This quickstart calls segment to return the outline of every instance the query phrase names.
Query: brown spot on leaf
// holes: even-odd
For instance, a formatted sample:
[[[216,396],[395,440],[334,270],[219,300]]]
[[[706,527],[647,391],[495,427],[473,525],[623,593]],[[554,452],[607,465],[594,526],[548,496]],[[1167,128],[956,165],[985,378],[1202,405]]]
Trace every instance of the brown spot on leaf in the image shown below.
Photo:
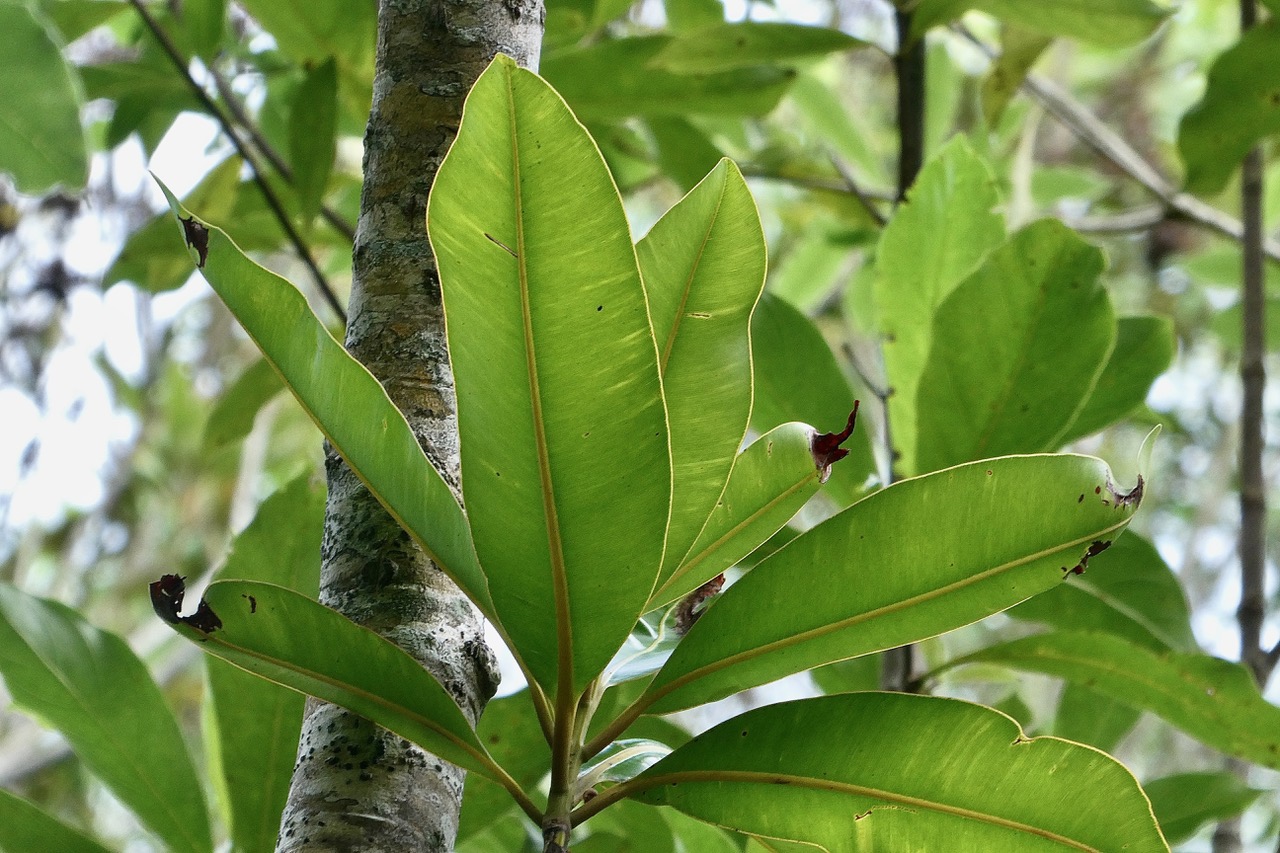
[[[1063,567],[1064,577],[1068,574],[1082,575],[1086,571],[1088,562],[1091,558],[1096,556],[1111,547],[1112,542],[1108,541],[1095,540],[1089,546],[1078,564],[1070,568]]]
[[[722,591],[725,581],[725,576],[721,573],[684,597],[676,607],[675,624],[677,632],[682,635],[687,634],[705,611],[711,600]]]
[[[171,624],[184,624],[206,634],[223,627],[221,620],[205,601],[201,600],[195,612],[188,616],[179,616],[185,593],[185,577],[168,573],[149,585],[150,595],[154,610],[158,616]]]
[[[198,268],[204,268],[208,254],[209,233],[205,225],[195,220],[194,215],[186,218],[179,218],[183,228],[186,244],[197,251],[198,259],[197,264]]]
[[[811,442],[811,450],[819,475],[819,483],[825,483],[829,479],[832,465],[849,454],[849,450],[839,446],[850,437],[855,427],[860,401],[855,400],[845,428],[841,433],[827,433],[815,435]]]

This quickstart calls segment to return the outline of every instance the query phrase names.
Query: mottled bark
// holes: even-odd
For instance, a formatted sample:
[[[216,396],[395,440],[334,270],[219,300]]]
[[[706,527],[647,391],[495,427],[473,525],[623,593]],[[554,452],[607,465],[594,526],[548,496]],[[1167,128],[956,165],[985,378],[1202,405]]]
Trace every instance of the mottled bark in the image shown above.
[[[493,56],[502,51],[527,67],[536,67],[545,12],[541,0],[381,0],[379,12],[377,63],[372,110],[365,138],[365,178],[354,250],[354,278],[346,345],[379,378],[408,419],[427,454],[451,484],[458,484],[459,464],[453,381],[447,358],[438,277],[425,235],[425,205],[436,171],[456,133],[466,92]],[[463,772],[345,710],[310,701],[277,850],[450,851],[456,834]],[[321,600],[401,645],[442,682],[473,722],[496,687],[496,668],[475,609],[398,527],[331,449],[327,456],[329,491],[323,550]]]

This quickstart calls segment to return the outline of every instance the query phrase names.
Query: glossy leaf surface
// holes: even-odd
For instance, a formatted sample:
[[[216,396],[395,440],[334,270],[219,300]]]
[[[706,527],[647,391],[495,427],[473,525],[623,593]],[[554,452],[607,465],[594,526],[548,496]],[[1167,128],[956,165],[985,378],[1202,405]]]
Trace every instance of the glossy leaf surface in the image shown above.
[[[952,699],[885,693],[854,693],[765,706],[724,722],[673,753],[631,783],[636,800],[673,806],[703,820],[761,836],[809,842],[836,853],[859,850],[1099,850],[1162,851],[1167,849],[1139,785],[1122,765],[1100,751],[1052,738],[1026,738],[1012,719],[990,709]]]
[[[1111,548],[1090,561],[1088,571],[1049,591],[1028,600],[1009,611],[1011,617],[1045,623],[1059,629],[1107,631],[1154,650],[1192,651],[1198,649],[1191,627],[1188,601],[1176,577],[1149,542],[1131,532],[1116,540]]]
[[[900,455],[896,470],[907,475],[925,470],[917,461],[916,438],[919,431],[917,408],[921,378],[933,347],[934,313],[963,279],[979,265],[987,253],[1004,239],[1003,217],[991,211],[998,201],[995,180],[988,166],[962,137],[956,137],[925,165],[909,193],[882,234],[878,252],[874,299],[882,338],[885,368],[893,394],[888,401],[895,448]]]
[[[657,713],[686,708],[805,669],[922,640],[975,621],[1062,583],[1067,573],[1120,534],[1136,508],[1137,496],[1118,501],[1107,465],[1084,455],[1010,457],[984,461],[901,482],[874,494],[801,535],[761,563],[727,591],[694,626],[648,689]]]
[[[703,181],[662,217],[636,246],[656,342],[669,420],[673,479],[672,512],[660,581],[670,576],[695,540],[724,489],[748,425],[752,399],[750,317],[765,282],[765,244],[755,204],[737,166],[723,159]]]
[[[1132,413],[1142,405],[1152,384],[1158,376],[1169,368],[1176,352],[1173,324],[1169,318],[1148,316],[1118,318],[1115,345],[1086,403],[1066,432],[1057,441],[1062,445],[1102,429]]]
[[[816,431],[808,425],[793,422],[781,425],[755,440],[737,459],[723,494],[687,556],[654,594],[652,604],[673,601],[692,591],[751,554],[787,523],[820,488],[819,471],[813,458],[812,443]],[[838,470],[848,460],[840,460],[832,470]]]
[[[451,360],[455,375],[465,499],[477,550],[501,621],[538,682],[553,692],[559,674],[579,690],[603,669],[642,612],[661,563],[671,497],[671,460],[657,353],[636,258],[620,197],[596,145],[559,96],[543,80],[500,55],[480,77],[468,98],[457,140],[440,168],[429,203],[428,226],[441,277]]]
[[[170,849],[180,851],[211,851],[209,820],[201,786],[175,717],[143,664],[119,636],[95,628],[66,605],[30,596],[7,584],[0,584],[0,673],[15,704],[61,732],[81,760]]]
[[[248,259],[218,226],[207,225],[208,246],[201,272],[327,438],[390,513],[486,614],[493,615],[486,583],[475,557],[465,515],[450,489],[422,451],[410,427],[375,377],[338,343],[310,309],[305,298],[294,286]],[[191,216],[162,185],[175,216],[180,219]],[[189,248],[193,260],[199,261],[197,250]]]
[[[349,709],[409,739],[450,762],[492,778],[492,765],[481,743],[451,696],[419,663],[393,643],[311,599],[280,586],[252,581],[225,580],[212,583],[202,599],[221,625],[207,632],[183,623],[172,627],[207,652],[250,672],[295,690]]]
[[[916,404],[917,464],[921,471],[936,470],[970,460],[1012,453],[1050,450],[1089,397],[1115,343],[1115,318],[1107,292],[1099,279],[1103,266],[1102,254],[1055,220],[1044,220],[1028,226],[995,251],[939,305],[933,317],[929,355],[921,376]]]
[[[1078,681],[1114,699],[1154,713],[1187,733],[1224,752],[1273,768],[1280,768],[1280,709],[1265,701],[1245,666],[1201,654],[1152,651],[1113,635],[1078,631],[1060,631],[1029,637],[994,646],[949,663],[948,668],[963,663],[991,663]]]
[[[88,178],[88,156],[79,117],[82,95],[78,79],[62,54],[62,46],[51,23],[29,3],[6,0],[0,3],[0,50],[5,60],[0,66],[0,88],[5,94],[0,100],[0,171],[11,173],[20,192],[39,194],[60,184],[72,192],[84,186]]]

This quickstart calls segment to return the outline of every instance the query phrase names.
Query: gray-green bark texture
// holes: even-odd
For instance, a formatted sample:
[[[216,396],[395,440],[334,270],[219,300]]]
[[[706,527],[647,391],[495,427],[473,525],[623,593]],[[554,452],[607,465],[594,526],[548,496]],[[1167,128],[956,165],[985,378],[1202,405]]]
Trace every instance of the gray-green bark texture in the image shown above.
[[[451,484],[458,484],[459,462],[453,381],[447,358],[438,276],[425,233],[425,204],[437,169],[455,135],[468,89],[498,51],[528,67],[536,69],[545,14],[542,0],[381,0],[372,110],[365,138],[364,186],[354,252],[354,278],[346,345],[380,380],[408,419],[427,455]],[[288,802],[283,815],[277,851],[351,851],[399,853],[452,850],[465,774],[438,758],[338,707],[312,701],[308,705]],[[323,548],[321,601],[401,645],[438,678],[474,722],[497,686],[495,659],[484,642],[480,617],[461,593],[417,548],[330,448],[326,457],[329,491]]]

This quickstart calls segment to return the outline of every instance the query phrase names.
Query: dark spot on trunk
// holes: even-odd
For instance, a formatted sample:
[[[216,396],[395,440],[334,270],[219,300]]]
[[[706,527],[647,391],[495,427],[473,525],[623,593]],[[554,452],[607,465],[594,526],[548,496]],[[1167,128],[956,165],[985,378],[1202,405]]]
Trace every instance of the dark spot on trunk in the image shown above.
[[[815,435],[811,441],[811,450],[819,475],[819,483],[825,483],[829,479],[832,465],[848,455],[848,449],[842,448],[841,444],[850,437],[854,429],[860,401],[855,400],[845,428],[841,433],[827,433]]]
[[[201,223],[195,220],[194,215],[184,219],[180,217],[180,221],[183,227],[186,244],[197,251],[198,257],[197,268],[204,268],[207,259],[209,236],[208,229]]]
[[[149,585],[150,596],[154,610],[158,616],[171,624],[184,624],[206,634],[222,627],[222,622],[205,601],[201,600],[194,614],[185,617],[179,615],[185,594],[185,577],[171,574],[167,574]]]

